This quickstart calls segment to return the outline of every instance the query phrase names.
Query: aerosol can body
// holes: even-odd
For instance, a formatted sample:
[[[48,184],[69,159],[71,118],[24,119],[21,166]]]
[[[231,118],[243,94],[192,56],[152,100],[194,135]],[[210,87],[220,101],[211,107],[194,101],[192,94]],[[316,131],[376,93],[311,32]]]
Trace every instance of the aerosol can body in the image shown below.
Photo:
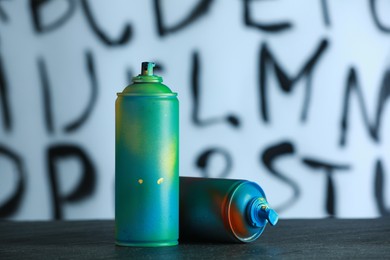
[[[238,242],[253,242],[261,235],[265,228],[266,224],[276,225],[278,218],[278,214],[269,206],[264,192],[258,184],[245,180],[222,179],[208,178],[180,177],[180,239],[184,241]]]
[[[116,102],[116,131],[115,182],[115,230],[116,244],[123,246],[169,246],[178,244],[178,230],[179,176],[178,172],[179,162],[179,106],[177,95],[162,83],[162,78],[153,74],[154,63],[144,62],[142,65],[141,74],[133,78],[133,83],[125,88],[118,96]]]

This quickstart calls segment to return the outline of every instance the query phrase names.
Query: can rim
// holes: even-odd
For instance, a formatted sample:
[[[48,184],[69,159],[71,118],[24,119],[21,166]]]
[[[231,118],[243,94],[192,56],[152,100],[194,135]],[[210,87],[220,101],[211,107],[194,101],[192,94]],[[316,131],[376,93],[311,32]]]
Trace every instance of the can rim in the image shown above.
[[[240,242],[247,243],[252,242],[259,238],[265,229],[265,226],[257,228],[255,228],[259,230],[249,237],[242,237],[236,232],[233,224],[231,218],[231,213],[230,209],[233,203],[233,200],[234,196],[237,192],[241,186],[248,185],[248,183],[250,185],[259,186],[255,183],[250,181],[244,180],[243,181],[236,185],[231,188],[232,189],[229,193],[229,197],[226,209],[228,217],[228,224],[230,228],[230,231],[234,237],[236,239]]]
[[[165,97],[176,97],[178,94],[174,92],[170,93],[147,93],[149,94],[141,93],[129,93],[117,92],[117,96],[126,96],[143,97],[147,97],[149,96],[156,97],[160,96]]]

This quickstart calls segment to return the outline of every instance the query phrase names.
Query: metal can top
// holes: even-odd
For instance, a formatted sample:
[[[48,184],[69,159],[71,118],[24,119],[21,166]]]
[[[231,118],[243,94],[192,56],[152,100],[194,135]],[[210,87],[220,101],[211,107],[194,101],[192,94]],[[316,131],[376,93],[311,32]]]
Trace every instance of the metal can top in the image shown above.
[[[253,182],[247,181],[242,181],[237,186],[233,187],[226,205],[226,210],[228,218],[227,221],[233,236],[239,241],[247,243],[254,241],[261,235],[268,221],[271,225],[275,225],[278,219],[276,212],[269,208],[265,193],[259,185]]]
[[[119,96],[162,96],[160,95],[167,96],[177,96],[177,93],[172,92],[169,87],[161,83],[163,81],[162,77],[153,74],[153,68],[155,67],[155,63],[151,62],[142,62],[141,70],[141,74],[137,76],[133,77],[133,83],[125,88],[122,92],[116,94]]]

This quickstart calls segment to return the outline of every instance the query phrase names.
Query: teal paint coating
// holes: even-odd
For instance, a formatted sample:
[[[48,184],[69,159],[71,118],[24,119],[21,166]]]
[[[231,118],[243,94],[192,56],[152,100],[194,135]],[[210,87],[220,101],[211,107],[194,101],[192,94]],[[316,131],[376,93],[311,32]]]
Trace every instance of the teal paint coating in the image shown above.
[[[269,207],[265,194],[261,187],[256,183],[244,180],[220,179],[206,178],[180,177],[180,239],[184,241],[237,242],[253,242],[261,235],[266,226],[267,222],[272,225],[276,225],[278,218],[277,213]]]
[[[162,78],[153,74],[153,63],[143,63],[141,74],[133,78],[133,83],[125,88],[118,96],[116,102],[116,127],[115,190],[115,237],[117,245],[126,246],[149,246],[153,247],[178,245],[178,229],[179,177],[178,173],[179,161],[179,104],[176,93],[172,92],[168,87],[162,84]]]

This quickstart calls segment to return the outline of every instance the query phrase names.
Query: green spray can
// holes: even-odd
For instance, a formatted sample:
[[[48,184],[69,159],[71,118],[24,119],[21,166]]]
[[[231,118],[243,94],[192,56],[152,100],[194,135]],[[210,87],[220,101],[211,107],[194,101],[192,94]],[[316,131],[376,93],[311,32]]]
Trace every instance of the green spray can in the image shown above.
[[[253,242],[261,235],[265,228],[268,222],[273,226],[278,222],[278,215],[269,205],[264,192],[258,184],[245,180],[206,178],[180,177],[180,240],[185,242],[192,241],[231,242]]]
[[[125,88],[118,96],[116,102],[116,136],[115,177],[115,236],[117,245],[126,246],[143,246],[148,247],[169,246],[178,245],[179,205],[179,177],[178,173],[179,159],[179,103],[177,97],[177,93],[173,93],[166,85],[162,84],[162,78],[153,74],[154,63],[143,61],[140,75],[133,77],[133,83]]]

